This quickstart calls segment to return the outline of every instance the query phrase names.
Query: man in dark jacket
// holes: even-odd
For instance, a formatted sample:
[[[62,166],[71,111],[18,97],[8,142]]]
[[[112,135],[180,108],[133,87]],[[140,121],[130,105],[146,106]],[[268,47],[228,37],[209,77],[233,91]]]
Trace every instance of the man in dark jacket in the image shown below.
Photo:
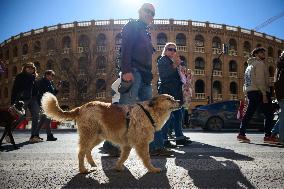
[[[38,91],[38,95],[37,99],[39,104],[41,105],[41,101],[43,94],[47,92],[51,93],[55,95],[59,92],[58,91],[55,87],[53,81],[54,75],[55,77],[55,72],[52,70],[46,70],[44,75],[41,79],[36,82],[36,84]],[[37,135],[39,135],[39,132],[42,126],[44,125],[46,126],[47,140],[48,141],[55,141],[58,139],[56,138],[55,138],[51,132],[50,123],[51,125],[51,120],[48,118],[47,118],[45,114],[42,114],[36,132]]]
[[[23,101],[25,105],[24,107],[26,111],[27,107],[28,108],[32,116],[32,120],[31,135],[29,142],[33,143],[42,141],[41,140],[41,139],[36,133],[37,128],[38,124],[40,108],[36,98],[38,92],[36,87],[35,86],[35,79],[37,76],[36,68],[32,62],[28,62],[23,65],[21,73],[18,74],[15,78],[12,90],[11,99],[11,104],[13,104],[17,101]]]

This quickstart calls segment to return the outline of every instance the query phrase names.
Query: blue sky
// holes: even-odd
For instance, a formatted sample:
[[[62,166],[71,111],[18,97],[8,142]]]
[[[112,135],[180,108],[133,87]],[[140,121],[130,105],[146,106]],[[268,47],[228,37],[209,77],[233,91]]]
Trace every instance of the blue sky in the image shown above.
[[[22,32],[53,25],[60,23],[65,23],[77,21],[112,19],[137,18],[138,14],[137,10],[144,1],[142,0],[53,0],[0,0],[0,42],[5,40]],[[160,19],[167,19],[171,18],[179,20],[209,21],[215,23],[237,26],[248,29],[252,29],[270,18],[284,11],[284,0],[196,0],[149,0],[145,2],[152,2],[156,8],[156,14],[155,18]],[[282,17],[263,28],[259,31],[276,37],[284,40],[284,17]]]

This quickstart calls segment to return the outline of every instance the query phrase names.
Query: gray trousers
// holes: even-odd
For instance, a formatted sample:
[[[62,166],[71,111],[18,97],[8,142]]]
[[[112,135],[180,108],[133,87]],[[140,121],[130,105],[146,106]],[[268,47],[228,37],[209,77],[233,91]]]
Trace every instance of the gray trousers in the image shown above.
[[[50,125],[51,123],[51,119],[47,118],[48,117],[44,114],[41,114],[40,120],[38,126],[36,130],[37,135],[39,135],[40,130],[43,125],[46,125],[46,130],[47,136],[50,135],[51,135],[51,129]]]
[[[31,100],[24,101],[25,107],[24,105],[25,110],[29,109],[30,112],[32,117],[32,121],[31,134],[33,136],[37,135],[37,130],[39,118],[40,112],[40,107],[36,99],[29,99]]]

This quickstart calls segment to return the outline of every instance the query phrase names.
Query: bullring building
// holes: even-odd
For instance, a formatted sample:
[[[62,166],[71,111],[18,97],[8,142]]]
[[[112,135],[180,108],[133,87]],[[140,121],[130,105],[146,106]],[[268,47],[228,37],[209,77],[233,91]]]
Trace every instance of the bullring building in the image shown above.
[[[95,20],[54,25],[21,33],[2,42],[0,46],[0,59],[4,61],[6,69],[4,73],[0,73],[0,107],[9,107],[12,87],[14,78],[21,70],[23,64],[31,61],[35,63],[40,77],[46,69],[52,69],[56,72],[55,83],[61,81],[62,87],[58,97],[59,103],[63,106],[72,108],[91,100],[97,100],[111,102],[112,91],[110,86],[117,76],[117,56],[121,41],[121,28],[130,20],[114,20]],[[153,93],[157,94],[156,85],[158,79],[156,63],[166,42],[176,42],[178,54],[184,57],[187,67],[194,72],[194,90],[192,106],[207,104],[210,96],[216,101],[231,99],[240,99],[244,97],[242,89],[244,71],[246,67],[246,61],[250,55],[251,50],[259,46],[266,47],[266,62],[268,66],[270,79],[272,83],[277,59],[284,48],[284,41],[273,36],[239,27],[213,23],[187,20],[161,19],[156,19],[150,29],[153,45],[156,50],[153,56]],[[218,58],[222,50],[222,44],[227,44],[229,53],[222,55]]]

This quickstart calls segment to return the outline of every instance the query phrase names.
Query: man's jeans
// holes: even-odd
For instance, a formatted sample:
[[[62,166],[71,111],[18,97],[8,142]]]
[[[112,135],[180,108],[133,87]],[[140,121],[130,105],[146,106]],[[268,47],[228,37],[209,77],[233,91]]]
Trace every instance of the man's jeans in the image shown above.
[[[121,94],[120,95],[119,104],[133,104],[137,102],[142,101],[150,100],[152,97],[152,86],[143,82],[140,74],[137,70],[133,72],[134,79],[133,84],[131,88],[127,93]]]
[[[279,114],[279,118],[275,125],[274,126],[272,130],[272,134],[278,134],[279,132],[279,138],[280,142],[284,142],[284,99],[283,99],[278,102],[280,107],[281,111]]]
[[[33,136],[37,135],[36,131],[38,126],[39,116],[40,111],[40,107],[36,99],[30,99],[32,100],[24,101],[25,105],[25,111],[28,108],[30,112],[32,117],[32,121],[31,134]]]
[[[129,92],[122,94],[121,94],[119,102],[121,104],[133,104],[137,102],[142,101],[150,100],[152,97],[152,86],[150,85],[145,84],[142,80],[140,73],[137,70],[133,72],[134,79],[133,84]],[[163,140],[162,131],[157,131],[159,132],[155,132],[154,136],[154,140],[150,143],[150,150],[153,150],[163,148]]]
[[[258,108],[263,111],[265,118],[265,127],[264,132],[265,130],[265,136],[271,136],[271,132],[273,121],[273,112],[271,99],[271,95],[268,93],[267,92],[268,103],[264,104],[263,101],[263,97],[261,92],[259,91],[251,91],[247,93],[248,101],[248,107],[246,112],[241,122],[240,127],[240,135],[245,135],[247,126],[249,122],[253,116],[255,112]]]
[[[47,126],[46,127],[46,130],[47,136],[51,135],[51,127],[50,129],[51,125],[50,127],[51,122],[51,118],[50,120],[45,114],[42,114],[40,118],[40,120],[37,128],[35,132],[35,135],[39,135],[40,130],[43,125]]]

